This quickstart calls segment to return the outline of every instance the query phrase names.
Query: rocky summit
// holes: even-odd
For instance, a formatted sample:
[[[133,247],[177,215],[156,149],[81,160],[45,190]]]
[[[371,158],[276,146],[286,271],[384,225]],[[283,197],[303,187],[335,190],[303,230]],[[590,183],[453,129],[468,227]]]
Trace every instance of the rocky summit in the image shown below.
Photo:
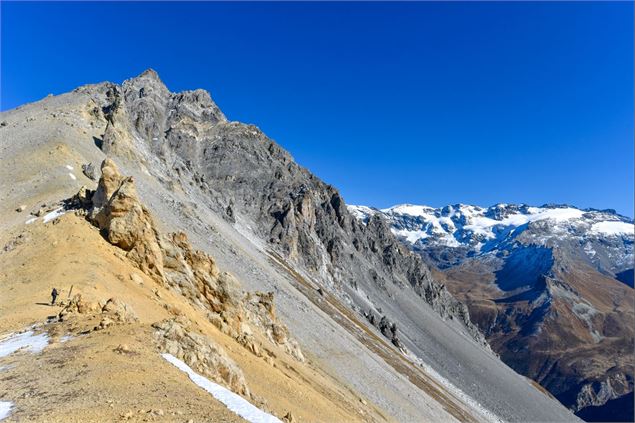
[[[468,305],[471,317],[503,360],[517,371],[537,381],[568,407],[587,420],[610,421],[633,421],[634,314],[633,267],[633,246],[635,234],[633,220],[609,210],[580,209],[567,205],[544,205],[540,207],[500,204],[487,208],[460,204],[441,208],[411,205],[400,205],[381,210],[360,206],[350,206],[349,210],[363,222],[380,217],[389,223],[394,234],[436,270],[434,276],[443,281],[453,294]]]
[[[412,252],[383,213],[370,213],[360,220],[338,192],[295,162],[290,154],[254,126],[229,120],[204,90],[172,93],[153,70],[118,84],[107,82],[88,85],[1,113],[0,152],[4,164],[0,169],[0,313],[0,413],[11,421],[357,421],[578,421],[577,417],[537,384],[508,366],[495,353],[506,340],[491,337],[492,329],[480,326],[485,311],[463,304],[456,277],[429,267],[428,257]],[[556,273],[544,283],[567,292],[540,300],[557,305],[556,296],[579,305],[570,312],[589,317],[576,336],[604,318],[606,328],[593,327],[604,344],[621,349],[607,328],[610,317],[619,332],[617,313],[628,313],[626,285],[616,282],[613,304],[596,305],[582,289],[572,294]],[[623,392],[630,382],[618,362],[612,371],[611,390]],[[591,382],[587,401],[598,402],[602,395]],[[509,334],[525,330],[521,323],[510,324]],[[56,301],[51,305],[51,289],[56,288]]]

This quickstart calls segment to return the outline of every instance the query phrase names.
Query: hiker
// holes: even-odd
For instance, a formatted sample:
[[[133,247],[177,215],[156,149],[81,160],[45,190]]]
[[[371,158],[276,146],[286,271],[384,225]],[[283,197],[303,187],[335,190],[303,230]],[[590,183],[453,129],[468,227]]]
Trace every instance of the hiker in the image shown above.
[[[57,297],[58,296],[58,292],[56,288],[53,288],[52,292],[51,293],[52,298],[51,305],[54,305]]]

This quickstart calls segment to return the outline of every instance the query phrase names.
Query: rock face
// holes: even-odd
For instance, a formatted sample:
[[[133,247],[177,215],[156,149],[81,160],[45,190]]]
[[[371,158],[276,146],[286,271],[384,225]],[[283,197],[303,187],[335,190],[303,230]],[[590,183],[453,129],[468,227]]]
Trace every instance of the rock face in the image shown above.
[[[79,315],[98,316],[100,319],[99,324],[92,330],[101,330],[113,325],[120,324],[130,323],[138,321],[138,318],[131,306],[118,299],[113,297],[99,303],[87,301],[83,299],[82,295],[78,293],[70,299],[66,301],[61,301],[60,304],[63,308],[58,314],[58,320],[63,321],[75,315]]]
[[[597,408],[610,402],[616,407],[625,402],[617,400],[633,394],[633,347],[635,317],[633,306],[635,300],[632,285],[634,229],[633,221],[610,210],[581,210],[570,206],[552,205],[533,207],[522,205],[498,205],[485,209],[476,206],[458,205],[436,209],[424,206],[402,205],[383,210],[351,205],[350,209],[363,223],[380,216],[391,224],[393,233],[429,263],[440,268],[450,290],[469,305],[472,317],[504,361],[519,372],[535,379],[573,410],[583,415],[585,407],[593,407],[600,420],[616,415],[632,419],[632,415],[609,407]]]
[[[128,257],[136,263],[144,272],[153,274],[158,277],[163,277],[163,256],[150,213],[140,204],[132,178],[125,178],[121,176],[115,164],[110,160],[106,159],[101,166],[102,174],[96,191],[92,198],[92,208],[90,218],[103,232],[108,241],[126,251]]]
[[[396,240],[383,220],[377,219],[363,225],[349,213],[343,200],[335,188],[324,183],[294,162],[291,156],[263,134],[257,127],[228,121],[205,91],[199,90],[175,94],[169,92],[152,70],[119,85],[111,84],[81,88],[89,91],[101,108],[108,122],[101,147],[105,153],[149,163],[157,159],[170,165],[185,187],[193,184],[212,200],[209,204],[229,221],[240,227],[245,224],[288,261],[321,279],[329,289],[348,297],[348,302],[354,304],[360,313],[367,307],[366,300],[356,300],[357,296],[365,297],[364,286],[369,284],[384,290],[387,285],[412,290],[443,317],[459,320],[477,343],[486,346],[484,338],[470,320],[467,308],[453,298],[445,288],[433,280],[427,267]]]
[[[276,316],[273,298],[273,293],[268,293],[257,292],[253,293],[248,293],[245,299],[245,308],[248,321],[266,335],[270,342],[282,347],[285,351],[299,361],[304,362],[305,358],[297,342],[291,336],[287,327],[279,322]]]
[[[275,315],[272,293],[244,293],[238,281],[229,273],[220,271],[212,257],[200,251],[193,250],[184,232],[162,235],[158,231],[149,211],[140,203],[132,177],[123,177],[112,160],[106,158],[101,165],[102,174],[94,193],[83,190],[70,200],[69,204],[87,208],[87,217],[110,243],[124,250],[128,258],[145,273],[161,283],[167,285],[186,298],[194,305],[205,310],[210,321],[225,333],[235,338],[255,355],[263,357],[266,349],[254,336],[254,331],[259,331],[265,339],[280,347],[297,360],[305,361],[298,345],[291,337],[286,327],[278,321]],[[183,336],[185,322],[181,321],[161,324],[157,327],[161,332],[161,345],[175,349],[176,335],[185,343],[174,355],[180,358],[185,357],[188,363],[198,363],[193,357],[199,357],[206,351],[214,356],[211,362],[202,362],[201,367],[227,362],[220,347],[210,347],[210,341],[205,342],[193,335]],[[240,378],[227,376],[236,372],[226,363],[227,370],[220,373],[230,387],[240,386],[239,393],[247,395],[247,390]],[[126,316],[119,301],[111,299],[103,307],[103,311],[111,311],[117,316]]]
[[[191,323],[182,317],[154,323],[156,339],[160,349],[184,361],[197,372],[218,383],[225,385],[234,392],[249,398],[251,396],[242,372],[235,362],[230,359],[222,348],[210,339],[194,332],[191,328]]]
[[[402,343],[399,341],[397,327],[396,323],[392,322],[384,316],[380,318],[376,317],[372,311],[370,311],[364,315],[372,325],[378,328],[381,333],[392,342],[392,344],[399,348],[402,348]]]
[[[96,180],[98,179],[98,175],[94,165],[93,164],[93,163],[82,164],[82,170],[85,176],[92,180]]]

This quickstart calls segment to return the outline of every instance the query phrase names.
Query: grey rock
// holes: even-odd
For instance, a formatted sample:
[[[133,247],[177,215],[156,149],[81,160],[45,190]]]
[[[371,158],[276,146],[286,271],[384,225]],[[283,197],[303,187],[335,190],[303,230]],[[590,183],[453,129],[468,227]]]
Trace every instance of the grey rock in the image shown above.
[[[82,170],[85,176],[94,181],[98,180],[98,177],[96,169],[92,162],[91,163],[83,164],[82,166]]]

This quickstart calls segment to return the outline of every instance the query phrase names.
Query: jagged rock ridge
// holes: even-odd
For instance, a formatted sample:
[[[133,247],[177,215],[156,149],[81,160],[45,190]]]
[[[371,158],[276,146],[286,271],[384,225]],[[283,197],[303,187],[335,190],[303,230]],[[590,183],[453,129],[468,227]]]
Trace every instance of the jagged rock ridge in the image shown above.
[[[391,284],[401,288],[410,287],[444,318],[457,318],[477,342],[486,345],[483,337],[471,322],[467,308],[453,298],[445,288],[433,280],[425,265],[398,242],[381,219],[362,226],[348,211],[339,193],[296,164],[290,156],[254,126],[228,122],[206,92],[201,90],[175,94],[169,92],[151,69],[119,86],[105,83],[97,88],[98,100],[103,106],[94,113],[104,113],[108,122],[101,146],[105,153],[135,158],[145,162],[158,160],[169,165],[178,175],[185,175],[214,200],[213,206],[228,219],[239,224],[249,222],[256,235],[269,241],[269,245],[290,261],[318,275],[329,283],[329,289],[342,291],[361,289],[362,281],[381,287]],[[94,87],[78,89],[95,92]]]

